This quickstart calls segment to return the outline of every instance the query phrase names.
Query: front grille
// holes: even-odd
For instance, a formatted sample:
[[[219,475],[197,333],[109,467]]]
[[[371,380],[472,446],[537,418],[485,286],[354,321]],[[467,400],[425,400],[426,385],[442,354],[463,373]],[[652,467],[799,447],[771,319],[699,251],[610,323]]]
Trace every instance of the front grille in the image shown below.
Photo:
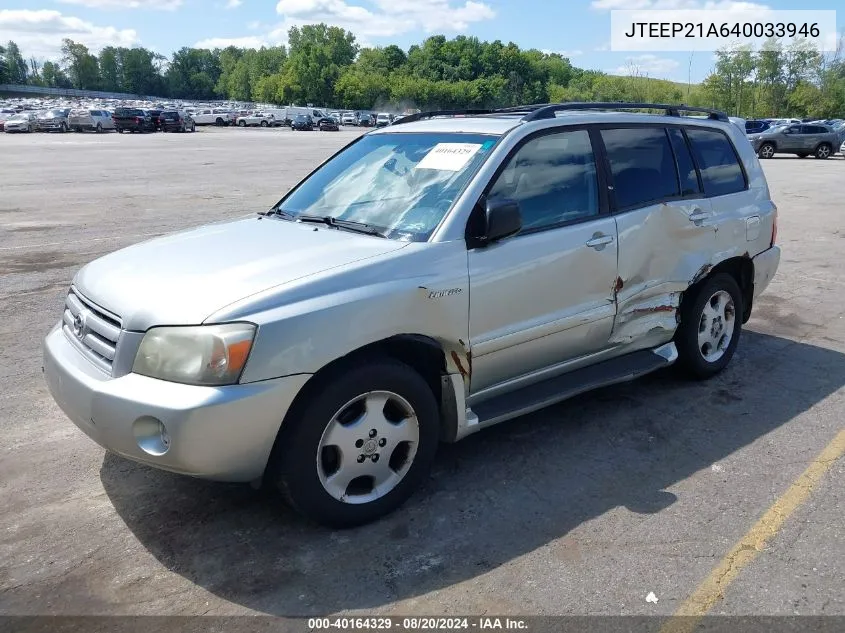
[[[71,288],[67,296],[63,318],[63,329],[66,334],[92,362],[110,375],[121,330],[121,324],[119,318],[104,311],[83,297],[75,288]]]

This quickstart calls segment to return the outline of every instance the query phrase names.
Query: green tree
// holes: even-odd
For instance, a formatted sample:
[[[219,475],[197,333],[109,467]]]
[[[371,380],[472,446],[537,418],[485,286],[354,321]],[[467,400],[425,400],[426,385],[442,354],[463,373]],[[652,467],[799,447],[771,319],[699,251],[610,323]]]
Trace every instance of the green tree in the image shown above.
[[[13,41],[9,41],[5,48],[4,55],[6,77],[8,82],[12,84],[26,84],[28,76],[27,64],[24,59],[17,44]]]
[[[289,50],[288,65],[292,83],[300,87],[301,93],[297,96],[306,102],[326,104],[330,102],[334,94],[335,84],[345,68],[352,64],[358,51],[358,47],[353,34],[340,28],[318,24],[291,28],[289,32]]]
[[[94,90],[99,88],[100,78],[98,58],[90,53],[87,47],[70,39],[66,38],[62,40],[62,49],[63,60],[67,67],[68,75],[74,87],[79,89]]]
[[[68,88],[72,87],[71,81],[59,65],[50,61],[46,61],[41,68],[40,73],[42,84],[48,87],[63,88]]]

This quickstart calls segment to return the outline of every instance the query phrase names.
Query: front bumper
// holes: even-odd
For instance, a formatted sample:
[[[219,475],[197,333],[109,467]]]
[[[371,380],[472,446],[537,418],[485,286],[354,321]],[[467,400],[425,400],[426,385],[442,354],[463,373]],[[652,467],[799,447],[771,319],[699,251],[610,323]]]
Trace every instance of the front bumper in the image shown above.
[[[84,432],[102,447],[130,459],[173,472],[221,481],[244,482],[256,480],[262,476],[283,417],[310,375],[303,374],[254,383],[219,387],[204,387],[178,384],[134,374],[113,378],[104,374],[80,353],[57,325],[46,337],[44,345],[44,371],[49,390],[61,409]],[[140,445],[150,446],[150,428],[156,428],[155,420],[163,424],[169,436],[169,444],[164,452],[143,450]]]
[[[779,265],[781,255],[781,251],[780,247],[776,245],[760,253],[752,259],[754,267],[754,286],[753,297],[755,298],[765,291],[776,272]]]

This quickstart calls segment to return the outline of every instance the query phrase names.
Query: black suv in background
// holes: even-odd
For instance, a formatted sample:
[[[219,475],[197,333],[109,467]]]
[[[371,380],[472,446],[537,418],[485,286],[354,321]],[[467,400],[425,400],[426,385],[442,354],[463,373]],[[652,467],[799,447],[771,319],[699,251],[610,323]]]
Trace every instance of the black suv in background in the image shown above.
[[[295,116],[291,125],[292,130],[309,131],[314,131],[314,119],[309,115],[300,114]]]
[[[160,113],[159,118],[160,129],[164,132],[176,131],[181,132],[195,132],[196,126],[194,120],[187,112],[179,110],[165,110]]]
[[[159,131],[161,128],[161,123],[159,119],[162,110],[156,109],[151,110],[145,110],[150,117],[154,127],[154,131]]]
[[[123,133],[125,131],[142,133],[148,131],[155,131],[156,128],[151,116],[143,110],[138,108],[116,108],[112,117],[116,128],[119,133]]]

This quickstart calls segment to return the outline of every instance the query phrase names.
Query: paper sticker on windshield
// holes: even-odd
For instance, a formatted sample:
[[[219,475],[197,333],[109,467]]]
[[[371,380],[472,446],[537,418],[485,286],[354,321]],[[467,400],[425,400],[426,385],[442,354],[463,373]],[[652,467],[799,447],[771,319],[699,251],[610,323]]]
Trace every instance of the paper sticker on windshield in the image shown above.
[[[465,166],[481,147],[481,144],[463,143],[437,143],[416,166],[417,169],[429,169],[445,171],[459,171]]]

